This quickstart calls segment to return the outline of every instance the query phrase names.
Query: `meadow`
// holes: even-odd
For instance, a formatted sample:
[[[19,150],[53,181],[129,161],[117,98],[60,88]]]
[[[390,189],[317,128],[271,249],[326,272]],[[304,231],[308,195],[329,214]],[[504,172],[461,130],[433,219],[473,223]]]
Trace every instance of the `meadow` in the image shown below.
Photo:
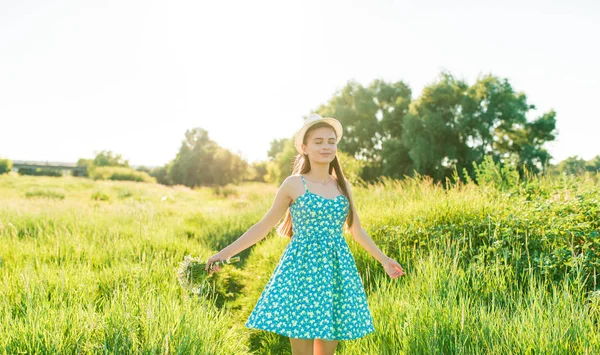
[[[242,260],[214,274],[214,290],[199,296],[184,292],[176,280],[175,269],[186,254],[207,258],[239,237],[268,211],[278,186],[252,182],[220,189],[169,187],[151,183],[90,180],[84,178],[20,176],[0,174],[0,353],[16,354],[290,354],[289,339],[273,333],[248,329],[243,325],[275,267],[288,240],[272,231],[266,238],[240,254]],[[341,341],[336,354],[600,354],[600,287],[596,279],[600,263],[600,174],[581,176],[540,177],[506,184],[506,179],[485,183],[455,182],[444,188],[423,176],[400,181],[383,179],[369,186],[354,186],[355,201],[363,226],[382,251],[400,262],[408,275],[391,280],[377,261],[346,235],[366,289],[376,331],[359,340]]]

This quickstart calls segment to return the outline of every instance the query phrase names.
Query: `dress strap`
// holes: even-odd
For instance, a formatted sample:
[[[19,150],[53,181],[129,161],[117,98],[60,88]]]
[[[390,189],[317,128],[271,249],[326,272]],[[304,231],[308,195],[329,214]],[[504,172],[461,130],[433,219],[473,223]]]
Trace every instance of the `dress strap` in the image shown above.
[[[308,192],[307,186],[303,175],[301,175],[302,180],[304,185],[305,191],[306,192]]]

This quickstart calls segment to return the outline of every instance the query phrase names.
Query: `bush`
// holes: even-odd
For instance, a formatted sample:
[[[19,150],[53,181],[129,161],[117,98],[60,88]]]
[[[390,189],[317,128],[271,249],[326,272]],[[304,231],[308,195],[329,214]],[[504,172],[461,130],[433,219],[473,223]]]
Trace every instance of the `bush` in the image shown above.
[[[495,162],[491,155],[487,155],[479,165],[473,162],[477,183],[480,185],[492,185],[501,190],[505,190],[510,189],[519,185],[519,174],[515,166],[514,162],[503,164]]]
[[[365,161],[356,159],[352,156],[342,151],[338,150],[337,153],[338,158],[342,166],[345,177],[353,184],[362,183],[364,182],[361,177],[363,170],[366,166]]]
[[[8,159],[0,159],[0,174],[2,174],[10,172],[12,168],[12,161]]]
[[[149,176],[155,177],[157,181],[159,184],[168,185],[172,185],[169,174],[169,167],[170,166],[166,165],[165,166],[157,167],[151,170],[149,174],[151,175]]]
[[[101,191],[97,191],[93,193],[91,197],[92,200],[101,201],[107,201],[110,199],[108,195],[105,193]]]
[[[21,175],[43,176],[48,176],[59,177],[63,176],[63,175],[62,171],[58,169],[48,168],[19,168],[18,173]]]
[[[132,195],[132,193],[128,190],[130,189],[124,188],[120,188],[118,191],[118,197],[122,199],[123,198],[131,197]]]
[[[25,196],[29,198],[38,197],[56,199],[64,199],[65,197],[64,193],[57,191],[50,190],[46,189],[36,189],[34,190],[26,191]]]
[[[237,192],[236,189],[229,185],[225,186],[216,186],[212,188],[213,192],[214,195],[221,198],[227,198],[230,196],[237,196]]]
[[[131,181],[152,183],[156,183],[156,179],[152,177],[147,173],[142,171],[137,171],[131,168],[123,167],[95,167],[89,171],[89,175],[91,179],[98,180],[114,180]]]
[[[93,160],[81,158],[77,161],[76,165],[77,167],[84,168],[84,170],[82,171],[73,170],[72,174],[74,176],[89,177],[89,170],[93,169]]]

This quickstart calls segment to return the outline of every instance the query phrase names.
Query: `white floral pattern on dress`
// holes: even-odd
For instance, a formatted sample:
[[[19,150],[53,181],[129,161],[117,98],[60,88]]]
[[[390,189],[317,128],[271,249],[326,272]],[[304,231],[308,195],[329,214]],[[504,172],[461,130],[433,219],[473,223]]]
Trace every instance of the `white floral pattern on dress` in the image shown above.
[[[364,288],[353,257],[342,233],[342,228],[349,211],[349,203],[345,195],[340,195],[332,199],[326,198],[308,191],[304,177],[301,176],[306,192],[296,199],[290,206],[293,236],[291,240],[286,246],[279,262],[261,294],[245,325],[245,327],[269,331],[293,338],[337,340],[348,340],[360,338],[375,331]]]

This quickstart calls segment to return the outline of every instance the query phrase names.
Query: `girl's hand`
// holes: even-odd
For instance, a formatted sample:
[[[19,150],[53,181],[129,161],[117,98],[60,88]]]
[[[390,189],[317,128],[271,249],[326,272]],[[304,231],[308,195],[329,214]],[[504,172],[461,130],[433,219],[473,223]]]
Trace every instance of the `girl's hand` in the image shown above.
[[[224,260],[227,258],[222,257],[220,253],[220,252],[212,256],[207,260],[205,270],[208,271],[209,275],[213,273],[221,270],[221,266],[215,263],[215,262]]]
[[[390,277],[394,279],[404,275],[406,274],[401,266],[398,262],[393,259],[388,257],[382,264],[385,270]]]

